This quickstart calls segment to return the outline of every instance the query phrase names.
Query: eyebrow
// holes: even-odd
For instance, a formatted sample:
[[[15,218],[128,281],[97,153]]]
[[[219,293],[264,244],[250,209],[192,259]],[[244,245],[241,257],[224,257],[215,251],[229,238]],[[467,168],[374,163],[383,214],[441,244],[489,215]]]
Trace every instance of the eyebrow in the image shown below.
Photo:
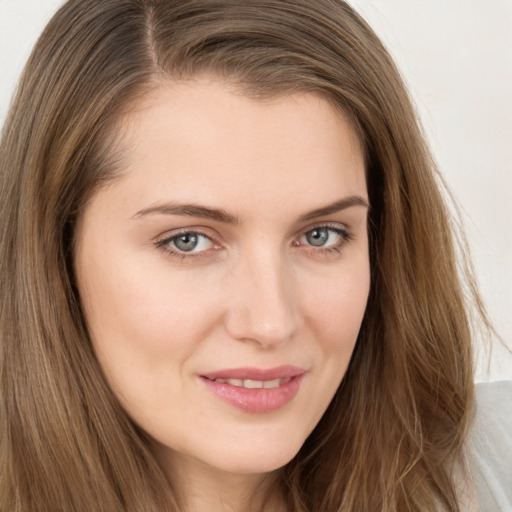
[[[212,208],[191,203],[184,204],[171,202],[146,208],[139,211],[132,217],[136,219],[151,214],[177,215],[197,217],[234,225],[240,224],[240,218],[229,213],[222,209]],[[359,196],[350,196],[323,207],[311,211],[303,215],[299,218],[299,222],[305,222],[323,216],[338,212],[351,207],[358,206],[370,208],[368,201]]]
[[[240,224],[238,217],[230,214],[222,209],[211,208],[189,203],[190,204],[171,203],[173,202],[146,208],[139,211],[135,214],[133,218],[139,218],[151,214],[162,214],[188,216],[203,218],[229,224]]]
[[[365,208],[370,209],[370,206],[367,200],[359,196],[351,196],[342,199],[324,207],[319,208],[309,212],[301,216],[299,220],[301,222],[312,220],[319,217],[329,215],[343,210],[352,207],[356,206],[360,206]]]

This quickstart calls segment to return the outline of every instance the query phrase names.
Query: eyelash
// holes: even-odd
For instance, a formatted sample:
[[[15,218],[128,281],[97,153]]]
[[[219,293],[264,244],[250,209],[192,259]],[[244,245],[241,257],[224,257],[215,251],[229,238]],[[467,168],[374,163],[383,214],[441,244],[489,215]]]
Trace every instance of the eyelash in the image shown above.
[[[155,245],[169,255],[182,261],[189,259],[198,259],[207,256],[208,250],[196,252],[191,252],[181,251],[177,248],[171,248],[170,244],[181,236],[188,235],[194,235],[208,239],[215,245],[220,245],[210,236],[198,230],[187,230],[185,229],[161,240],[156,241]],[[354,235],[346,229],[327,224],[322,224],[308,229],[301,234],[297,240],[309,233],[316,230],[327,230],[331,233],[335,233],[340,237],[339,241],[327,247],[319,246],[316,248],[312,245],[307,245],[313,253],[327,256],[336,253],[341,253],[341,251],[346,244],[354,239]],[[293,242],[294,246],[304,245],[298,242]]]

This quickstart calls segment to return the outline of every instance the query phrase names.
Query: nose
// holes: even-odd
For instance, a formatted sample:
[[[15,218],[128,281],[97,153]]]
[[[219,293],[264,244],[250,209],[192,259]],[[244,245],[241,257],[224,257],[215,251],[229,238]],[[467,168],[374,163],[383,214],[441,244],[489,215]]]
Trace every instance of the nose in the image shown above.
[[[299,319],[297,303],[298,298],[295,290],[293,270],[279,251],[260,250],[253,251],[245,257],[241,257],[236,265],[236,270],[231,274],[228,285],[225,291],[229,297],[227,301],[229,305],[226,315],[226,329],[232,338],[243,341],[251,341],[267,348],[274,347],[292,339],[297,330],[299,323]]]

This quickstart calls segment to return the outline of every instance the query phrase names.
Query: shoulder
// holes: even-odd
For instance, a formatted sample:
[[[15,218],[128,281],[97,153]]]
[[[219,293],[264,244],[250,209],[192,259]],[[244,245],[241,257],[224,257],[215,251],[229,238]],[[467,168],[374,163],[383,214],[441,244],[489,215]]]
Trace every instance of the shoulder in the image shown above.
[[[473,477],[481,508],[483,512],[512,512],[512,381],[499,381],[490,383],[479,383],[476,388],[477,408],[475,420],[471,434],[469,448]]]

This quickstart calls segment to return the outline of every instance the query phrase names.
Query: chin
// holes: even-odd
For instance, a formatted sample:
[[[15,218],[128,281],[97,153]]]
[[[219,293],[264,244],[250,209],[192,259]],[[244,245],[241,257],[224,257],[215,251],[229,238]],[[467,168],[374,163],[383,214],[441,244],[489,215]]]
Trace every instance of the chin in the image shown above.
[[[223,462],[216,461],[216,466],[220,469],[229,473],[246,474],[257,474],[270,473],[279,469],[286,465],[295,457],[299,450],[300,446],[287,449],[283,447],[264,450],[246,450],[235,453],[226,453],[221,460]]]

